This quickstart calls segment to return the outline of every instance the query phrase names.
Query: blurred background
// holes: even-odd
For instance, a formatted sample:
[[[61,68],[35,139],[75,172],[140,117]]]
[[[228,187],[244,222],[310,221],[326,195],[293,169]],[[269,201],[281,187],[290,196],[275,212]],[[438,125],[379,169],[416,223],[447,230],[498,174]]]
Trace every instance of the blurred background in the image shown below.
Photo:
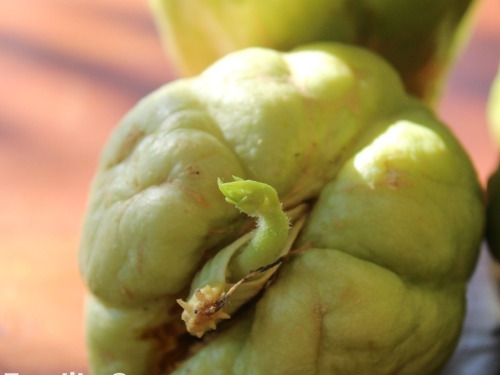
[[[139,99],[175,76],[162,49],[145,0],[2,0],[0,4],[0,372],[18,372],[22,374],[56,375],[68,371],[87,373],[83,327],[83,310],[84,288],[78,272],[77,259],[79,236],[89,185],[102,147],[111,131],[120,119]],[[500,0],[480,0],[476,9],[474,31],[468,44],[449,76],[447,87],[439,107],[439,115],[453,130],[470,154],[483,183],[496,165],[498,153],[489,136],[485,110],[489,89],[500,59]]]

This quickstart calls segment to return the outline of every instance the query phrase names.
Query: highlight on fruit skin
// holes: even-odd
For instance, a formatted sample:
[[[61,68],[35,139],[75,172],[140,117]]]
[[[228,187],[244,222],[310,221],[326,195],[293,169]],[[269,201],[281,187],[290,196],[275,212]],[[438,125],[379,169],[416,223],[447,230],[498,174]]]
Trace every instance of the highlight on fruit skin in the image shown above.
[[[475,265],[484,229],[483,191],[468,155],[447,127],[441,123],[429,107],[407,93],[396,71],[384,60],[364,48],[336,43],[320,43],[301,47],[286,53],[264,48],[250,48],[227,55],[198,76],[174,81],[143,98],[122,120],[106,143],[92,184],[79,253],[80,269],[88,291],[85,315],[88,354],[91,374],[207,374],[216,369],[221,375],[258,374],[301,375],[342,372],[355,375],[436,375],[454,350],[464,319],[466,286]],[[189,331],[181,315],[192,313],[201,304],[212,319]]]

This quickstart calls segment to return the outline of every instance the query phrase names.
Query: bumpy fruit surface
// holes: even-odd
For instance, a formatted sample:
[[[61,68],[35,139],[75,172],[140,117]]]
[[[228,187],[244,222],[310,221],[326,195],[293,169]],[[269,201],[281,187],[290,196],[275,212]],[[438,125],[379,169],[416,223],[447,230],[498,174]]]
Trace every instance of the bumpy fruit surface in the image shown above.
[[[181,75],[196,75],[216,60],[228,53],[247,47],[261,46],[286,51],[306,43],[332,41],[359,45],[369,48],[387,59],[399,72],[407,89],[414,94],[432,103],[440,91],[441,83],[449,66],[468,31],[468,18],[473,0],[254,0],[148,0],[169,57]]]
[[[197,77],[173,81],[140,101],[119,124],[104,149],[92,187],[80,251],[81,272],[89,289],[86,316],[89,357],[93,375],[126,374],[275,374],[436,375],[454,349],[463,321],[466,284],[475,264],[483,230],[484,212],[481,189],[473,166],[460,144],[427,106],[407,94],[396,72],[383,59],[360,47],[326,43],[304,46],[287,54],[264,48],[250,48],[224,57]]]

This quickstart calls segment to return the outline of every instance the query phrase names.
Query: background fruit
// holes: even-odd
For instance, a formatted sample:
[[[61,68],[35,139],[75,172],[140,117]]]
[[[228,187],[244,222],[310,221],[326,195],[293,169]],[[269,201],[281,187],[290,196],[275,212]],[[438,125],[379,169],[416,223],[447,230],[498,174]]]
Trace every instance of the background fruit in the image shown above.
[[[365,46],[385,57],[400,73],[407,88],[411,93],[430,101],[438,94],[444,74],[458,47],[463,39],[468,12],[473,0],[336,0],[155,0],[149,0],[153,14],[157,22],[165,49],[181,75],[196,75],[220,57],[232,51],[251,46],[263,46],[281,50],[287,50],[305,43],[320,41],[337,41]]]

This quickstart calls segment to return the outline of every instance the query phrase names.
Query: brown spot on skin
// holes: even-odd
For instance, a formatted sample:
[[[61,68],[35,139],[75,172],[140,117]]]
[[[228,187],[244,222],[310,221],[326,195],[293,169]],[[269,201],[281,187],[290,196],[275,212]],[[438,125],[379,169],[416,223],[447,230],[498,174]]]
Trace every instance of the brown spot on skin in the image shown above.
[[[201,174],[201,172],[194,166],[190,165],[187,169],[186,171],[189,176],[197,176]]]
[[[396,189],[402,186],[407,186],[411,185],[408,181],[404,179],[405,172],[397,169],[393,167],[387,162],[386,161],[385,166],[386,171],[385,174],[386,178],[385,179],[385,185],[390,188]]]
[[[212,236],[219,235],[223,234],[228,232],[228,229],[225,227],[221,228],[214,228],[210,229],[205,237],[206,238],[208,238]]]
[[[141,338],[145,340],[155,340],[162,352],[161,359],[156,368],[151,370],[153,375],[165,375],[170,373],[176,368],[178,364],[183,362],[190,353],[197,342],[191,335],[187,334],[183,324],[179,321],[175,320],[164,325],[153,328],[142,333]]]
[[[338,229],[342,229],[345,225],[345,222],[343,220],[333,217],[331,220],[332,223],[334,227]]]
[[[312,306],[312,312],[311,316],[315,324],[315,332],[316,330],[315,336],[317,339],[317,345],[316,349],[317,351],[316,358],[320,358],[323,345],[322,343],[323,339],[324,329],[323,325],[324,323],[324,318],[328,311],[327,305],[323,301],[317,300],[319,301]]]
[[[168,184],[172,184],[192,199],[198,204],[204,207],[209,207],[209,203],[208,202],[201,194],[186,187],[172,179],[168,179],[163,183]]]
[[[358,291],[350,285],[346,285],[339,294],[338,299],[338,303],[342,305],[347,304],[352,304],[359,305],[362,301]]]
[[[132,292],[124,285],[122,283],[121,288],[121,293],[130,299],[132,299],[134,296]]]
[[[393,168],[389,168],[386,173],[386,183],[388,187],[393,188],[398,188],[400,184],[399,178],[398,180],[399,175],[398,171]]]
[[[144,240],[140,245],[137,252],[137,259],[136,266],[138,274],[142,274],[143,270],[144,257],[145,245]]]
[[[180,189],[187,195],[197,203],[202,206],[204,207],[208,207],[209,205],[208,203],[201,194],[191,190],[185,187],[181,186],[178,185],[179,189]]]
[[[136,127],[132,127],[131,129],[125,137],[115,155],[114,159],[110,160],[110,161],[107,167],[110,168],[117,164],[121,163],[125,159],[126,159],[131,152],[135,147],[138,142],[144,137],[146,133],[142,130]]]

